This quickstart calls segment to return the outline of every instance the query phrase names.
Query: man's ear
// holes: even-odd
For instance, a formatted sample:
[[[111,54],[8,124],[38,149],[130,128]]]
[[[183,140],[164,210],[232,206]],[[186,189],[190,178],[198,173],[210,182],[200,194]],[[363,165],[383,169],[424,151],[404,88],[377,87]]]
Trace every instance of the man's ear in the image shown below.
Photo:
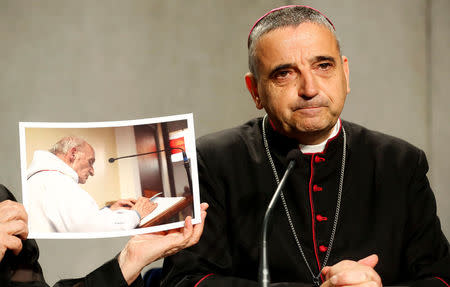
[[[245,74],[245,80],[246,86],[248,90],[251,95],[253,100],[255,103],[257,109],[262,109],[263,107],[261,103],[261,100],[258,92],[257,81],[255,77],[252,73],[249,72]]]
[[[349,69],[348,58],[344,56],[342,56],[342,62],[344,73],[346,78],[347,90],[347,94],[350,93],[349,75]]]
[[[69,159],[68,159],[70,163],[73,163],[75,161],[76,157],[77,149],[74,147],[70,149],[69,154]]]

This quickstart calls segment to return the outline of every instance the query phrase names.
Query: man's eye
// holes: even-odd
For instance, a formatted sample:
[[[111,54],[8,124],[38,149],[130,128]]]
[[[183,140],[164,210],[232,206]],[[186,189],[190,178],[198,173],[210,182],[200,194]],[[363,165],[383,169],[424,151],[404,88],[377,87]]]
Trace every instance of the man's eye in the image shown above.
[[[288,76],[289,72],[287,71],[283,71],[279,72],[277,76],[280,77],[284,77]]]
[[[326,70],[329,69],[332,65],[331,63],[321,63],[317,66],[322,70]]]
[[[278,72],[274,75],[276,79],[284,79],[288,78],[293,74],[289,71],[287,70],[283,70]]]

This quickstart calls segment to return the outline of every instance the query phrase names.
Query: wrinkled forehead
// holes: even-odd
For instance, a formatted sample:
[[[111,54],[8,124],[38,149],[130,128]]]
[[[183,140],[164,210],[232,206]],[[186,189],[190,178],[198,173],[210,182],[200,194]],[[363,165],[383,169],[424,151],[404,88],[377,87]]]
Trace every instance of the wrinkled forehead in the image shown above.
[[[312,22],[307,22],[294,26],[287,26],[278,28],[270,31],[261,36],[255,44],[255,49],[257,50],[266,43],[271,41],[273,45],[285,45],[289,43],[294,46],[311,48],[314,46],[323,46],[324,49],[334,49],[338,46],[335,45],[337,39],[334,34],[326,27],[320,24]]]

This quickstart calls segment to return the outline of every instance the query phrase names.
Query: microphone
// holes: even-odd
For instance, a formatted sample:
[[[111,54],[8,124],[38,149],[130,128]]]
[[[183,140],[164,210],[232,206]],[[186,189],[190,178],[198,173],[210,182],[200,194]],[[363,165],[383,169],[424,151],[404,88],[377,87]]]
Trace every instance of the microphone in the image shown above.
[[[189,187],[191,192],[193,192],[192,185],[192,179],[190,165],[190,161],[188,157],[187,156],[186,152],[183,149],[182,152],[184,165],[188,180]]]
[[[136,157],[151,154],[158,153],[166,151],[165,149],[163,150],[158,150],[150,152],[137,154],[125,156],[114,158],[110,158],[109,157],[108,162],[112,163],[117,160],[121,159],[128,158]],[[185,152],[183,148],[177,147],[170,147],[166,149],[169,150],[177,149],[181,151],[183,155],[183,160],[186,164],[186,161],[189,161]]]
[[[267,232],[268,224],[270,217],[275,205],[278,200],[282,190],[284,187],[287,179],[293,169],[299,160],[302,152],[298,149],[293,149],[287,154],[287,158],[289,162],[288,166],[281,180],[278,185],[276,190],[268,206],[264,217],[262,230],[261,237],[260,256],[258,280],[258,285],[261,287],[269,287],[270,281],[270,276],[268,267],[267,244]]]
[[[167,150],[179,149],[182,153],[184,165],[186,172],[188,180],[189,187],[192,193],[193,189],[192,188],[192,178],[190,170],[190,161],[184,149],[179,147],[168,147]],[[108,161],[109,163],[113,163],[117,160],[127,158],[136,157],[151,154],[158,153],[166,151],[166,150],[157,150],[150,152],[137,154],[125,156],[114,158],[109,158]]]

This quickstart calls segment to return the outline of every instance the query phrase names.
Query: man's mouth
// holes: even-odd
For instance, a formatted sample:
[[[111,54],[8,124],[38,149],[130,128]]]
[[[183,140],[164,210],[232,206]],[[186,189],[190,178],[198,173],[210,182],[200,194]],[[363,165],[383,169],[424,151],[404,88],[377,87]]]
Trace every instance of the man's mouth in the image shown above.
[[[312,106],[310,107],[304,107],[299,109],[313,109],[322,108],[319,106]]]
[[[294,113],[298,113],[302,116],[303,116],[310,117],[308,116],[314,117],[319,115],[322,111],[322,108],[324,107],[318,106],[312,106],[308,107],[302,107],[298,108],[293,111]]]
[[[294,111],[301,110],[312,110],[322,108],[322,106],[301,106],[303,107],[298,107],[294,108]]]

